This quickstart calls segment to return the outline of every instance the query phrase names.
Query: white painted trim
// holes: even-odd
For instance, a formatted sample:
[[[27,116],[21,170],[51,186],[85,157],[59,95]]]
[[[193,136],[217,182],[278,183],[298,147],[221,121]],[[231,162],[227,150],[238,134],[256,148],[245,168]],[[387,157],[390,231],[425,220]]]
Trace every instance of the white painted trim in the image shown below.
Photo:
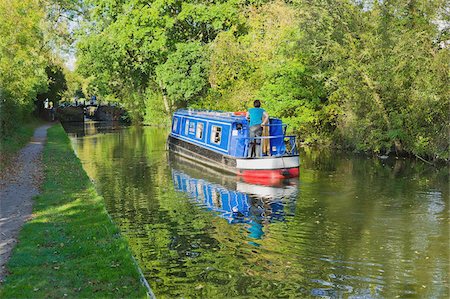
[[[190,118],[187,118],[183,116],[173,116],[175,117],[179,117],[181,118],[180,127],[180,134],[176,133],[173,133],[173,130],[172,133],[173,136],[181,137],[185,138],[189,140],[193,140],[202,144],[208,145],[205,137],[205,141],[201,140],[203,139],[199,139],[196,137],[193,139],[187,138],[187,137],[182,135],[182,130],[181,126],[183,123],[183,119],[186,118],[188,120],[190,120]],[[208,122],[209,121],[205,120],[206,124],[206,127],[208,127]],[[206,131],[207,134],[207,130],[203,130]],[[197,124],[196,127],[197,129]]]
[[[289,157],[274,157],[262,158],[242,159],[236,158],[236,169],[258,170],[262,170],[283,169],[299,167],[300,164],[298,156],[291,156]]]
[[[230,135],[231,137],[231,132],[233,127],[232,122],[225,122],[218,120],[213,119],[215,118],[210,118],[206,117],[204,118],[187,115],[177,114],[175,112],[174,116],[179,117],[182,119],[184,118],[189,119],[193,119],[198,121],[202,121],[206,122],[206,129],[208,129],[210,123],[217,123],[219,124],[228,126],[230,129]],[[215,148],[219,149],[221,148],[213,144],[209,144],[208,142],[209,138],[211,138],[210,130],[207,130],[208,135],[204,142],[203,141],[199,139],[194,139],[204,144],[213,148]],[[226,151],[228,153],[230,149],[230,139],[232,138],[229,138]],[[180,134],[180,136],[185,138],[187,137]],[[178,134],[174,134],[174,136],[178,136]],[[183,124],[183,121],[181,121],[181,124]]]

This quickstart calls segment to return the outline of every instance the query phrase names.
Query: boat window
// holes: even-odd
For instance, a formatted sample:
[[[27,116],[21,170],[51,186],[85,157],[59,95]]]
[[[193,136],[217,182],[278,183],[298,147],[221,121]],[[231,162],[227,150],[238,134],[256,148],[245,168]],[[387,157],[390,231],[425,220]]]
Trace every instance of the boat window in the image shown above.
[[[174,118],[172,130],[174,132],[176,132],[178,123],[178,118]]]
[[[196,136],[196,138],[201,139],[202,139],[203,135],[203,128],[204,124],[199,122],[197,125]]]
[[[189,130],[189,125],[190,121],[188,120],[186,120],[185,127],[185,134],[187,137]]]
[[[222,127],[213,125],[212,127],[211,142],[215,144],[219,144],[221,143]]]
[[[195,122],[191,122],[189,126],[189,134],[194,134],[195,132]]]

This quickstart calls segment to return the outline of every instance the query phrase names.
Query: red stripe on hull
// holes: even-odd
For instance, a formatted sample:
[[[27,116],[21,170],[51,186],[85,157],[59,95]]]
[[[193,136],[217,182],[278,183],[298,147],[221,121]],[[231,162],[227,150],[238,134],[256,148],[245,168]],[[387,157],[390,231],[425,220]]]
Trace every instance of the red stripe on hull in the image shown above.
[[[297,167],[293,168],[283,169],[261,170],[238,170],[238,175],[243,176],[246,180],[247,181],[250,179],[281,179],[298,177],[299,175],[299,169],[300,168]]]

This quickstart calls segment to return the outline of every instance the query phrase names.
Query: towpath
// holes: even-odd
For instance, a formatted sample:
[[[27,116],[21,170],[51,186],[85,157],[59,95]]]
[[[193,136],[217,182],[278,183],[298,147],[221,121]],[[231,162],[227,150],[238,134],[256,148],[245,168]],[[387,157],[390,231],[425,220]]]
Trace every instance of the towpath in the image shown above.
[[[18,234],[23,224],[31,217],[33,201],[33,197],[39,194],[39,190],[43,176],[43,167],[41,163],[42,156],[42,152],[47,136],[47,129],[53,125],[47,124],[37,128],[32,139],[17,155],[7,168],[0,173],[0,284],[7,273],[5,266],[16,243]]]

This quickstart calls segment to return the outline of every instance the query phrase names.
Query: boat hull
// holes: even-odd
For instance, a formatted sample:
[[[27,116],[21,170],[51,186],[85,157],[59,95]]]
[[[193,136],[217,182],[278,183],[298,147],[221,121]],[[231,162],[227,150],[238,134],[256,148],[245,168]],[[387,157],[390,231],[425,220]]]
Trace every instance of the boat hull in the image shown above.
[[[281,179],[299,177],[299,156],[268,157],[258,158],[237,158],[212,151],[190,142],[179,139],[169,134],[167,142],[168,149],[173,152],[182,156],[188,159],[213,168],[242,176],[246,178],[259,180],[267,178],[274,179]]]

